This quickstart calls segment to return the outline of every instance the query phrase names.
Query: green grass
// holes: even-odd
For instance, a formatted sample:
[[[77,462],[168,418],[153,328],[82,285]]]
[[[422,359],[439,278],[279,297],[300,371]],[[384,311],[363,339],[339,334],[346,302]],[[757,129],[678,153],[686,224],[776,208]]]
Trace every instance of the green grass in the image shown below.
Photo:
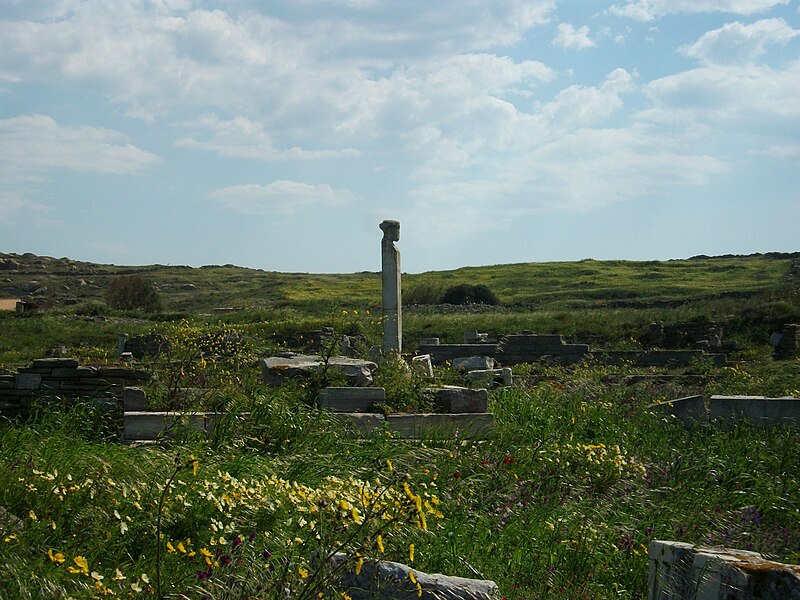
[[[252,416],[224,423],[210,442],[189,438],[150,448],[124,448],[102,436],[114,430],[91,403],[43,412],[29,425],[0,425],[0,505],[15,518],[15,526],[2,525],[0,596],[9,597],[91,597],[96,591],[93,570],[120,595],[131,591],[131,583],[147,591],[142,572],[156,590],[156,509],[167,479],[179,469],[165,495],[161,566],[163,593],[205,593],[211,598],[273,597],[286,585],[300,596],[319,573],[309,559],[314,550],[329,550],[337,541],[354,553],[409,562],[409,544],[415,544],[414,566],[419,570],[494,579],[508,598],[642,598],[647,586],[646,545],[654,538],[756,550],[790,563],[800,561],[800,429],[763,430],[743,423],[727,431],[706,426],[690,430],[647,409],[651,401],[696,390],[604,384],[604,375],[632,371],[598,366],[573,369],[532,367],[519,369],[516,388],[492,392],[490,407],[497,419],[496,434],[482,441],[443,439],[421,443],[390,439],[384,433],[362,442],[304,403],[302,389],[249,389],[245,406]],[[358,528],[345,509],[325,512],[345,497],[355,504],[348,480],[374,481],[378,477],[385,493],[404,499],[403,483],[431,504],[426,531],[420,528],[413,506],[393,526],[379,530],[380,519]],[[773,369],[740,366],[733,372],[712,372],[712,384],[719,393],[770,380]],[[269,480],[273,476],[326,496],[326,503],[309,512]],[[800,363],[792,362],[784,385],[800,387]],[[90,574],[67,572],[77,555],[87,559]],[[200,549],[212,552],[218,565],[209,571]],[[52,561],[47,552],[63,554],[64,564]],[[377,532],[381,532],[386,553],[377,549]],[[192,475],[192,456],[199,459],[197,476]],[[181,542],[187,553],[167,550]],[[312,519],[322,531],[309,529]],[[359,507],[367,515],[370,502]]]
[[[410,442],[379,435],[361,441],[309,406],[310,387],[261,388],[254,359],[284,348],[301,349],[309,332],[324,326],[379,342],[379,277],[371,273],[340,275],[279,274],[233,267],[125,267],[28,258],[19,272],[7,272],[11,287],[38,280],[57,297],[74,296],[79,304],[21,315],[0,314],[0,367],[19,367],[61,345],[84,363],[114,361],[118,335],[159,331],[180,340],[173,353],[145,365],[158,374],[147,393],[168,403],[168,388],[212,382],[215,406],[231,411],[208,441],[186,435],[150,448],[125,448],[116,443],[116,422],[91,402],[68,402],[36,412],[32,422],[0,424],[0,598],[91,598],[110,588],[120,596],[155,596],[160,581],[163,593],[215,598],[276,597],[289,591],[295,597],[337,597],[325,571],[310,560],[315,551],[341,547],[352,554],[408,562],[412,543],[418,570],[494,579],[506,598],[643,598],[647,590],[647,543],[656,538],[752,549],[787,562],[800,562],[800,430],[762,430],[743,423],[727,430],[704,426],[690,430],[647,409],[652,402],[696,393],[800,395],[800,360],[772,362],[767,341],[770,331],[800,319],[800,298],[791,258],[756,256],[661,262],[591,261],[493,266],[405,276],[404,286],[488,285],[504,305],[491,308],[407,307],[404,314],[405,347],[426,336],[458,343],[467,329],[496,333],[530,330],[610,348],[636,344],[652,322],[716,321],[743,347],[732,364],[718,370],[699,363],[687,371],[706,374],[706,384],[607,384],[637,370],[590,364],[568,368],[516,365],[514,388],[490,394],[497,430],[485,441],[446,439]],[[102,303],[103,288],[113,276],[134,273],[150,276],[162,287],[165,313],[113,312]],[[384,365],[378,377],[396,406],[413,405],[420,383]],[[220,343],[233,331],[238,342],[234,352],[213,347],[201,369],[196,350]],[[358,480],[381,494],[362,499]],[[455,374],[439,370],[437,380],[457,384]],[[428,520],[422,529],[416,497]],[[161,539],[156,536],[162,498]],[[361,524],[353,517],[352,506],[360,508]],[[380,503],[391,497],[392,513]],[[391,527],[381,514],[393,514]]]

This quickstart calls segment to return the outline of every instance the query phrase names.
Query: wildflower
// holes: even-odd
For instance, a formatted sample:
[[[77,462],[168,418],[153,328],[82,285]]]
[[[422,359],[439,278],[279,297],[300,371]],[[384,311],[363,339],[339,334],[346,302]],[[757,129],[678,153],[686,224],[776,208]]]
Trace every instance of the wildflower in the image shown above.
[[[89,575],[88,562],[84,557],[79,555],[79,556],[74,557],[73,561],[77,567],[74,567],[71,565],[67,567],[68,571],[73,574],[81,574]]]
[[[409,561],[413,563],[414,562],[415,546],[412,542],[409,546]]]
[[[116,568],[115,571],[114,579],[118,581],[120,581],[126,579],[126,578],[122,573],[119,568]]]
[[[142,587],[136,582],[132,582],[130,587],[134,592],[139,593],[143,591]]]
[[[393,467],[392,463],[390,459],[387,459],[386,462],[388,470],[391,472],[393,471]]]
[[[358,558],[355,569],[355,575],[359,575],[362,569],[364,562],[364,560],[362,556],[358,555]]]
[[[298,567],[298,572],[301,578],[304,579],[308,577],[308,572],[306,569],[301,566]]]
[[[140,577],[140,578],[144,583],[149,585],[150,583],[148,576],[147,577],[146,573],[142,573]]]
[[[384,553],[385,550],[383,542],[382,535],[378,534],[376,538],[376,543],[378,548],[381,553]]]
[[[48,556],[51,561],[57,564],[62,564],[65,560],[64,555],[60,552],[53,553],[52,549],[48,549]]]
[[[167,541],[166,548],[168,553],[173,553],[176,551],[175,548],[171,542],[172,541]]]
[[[34,521],[36,521],[38,520],[37,516],[33,510],[30,510],[28,514],[30,518]]]

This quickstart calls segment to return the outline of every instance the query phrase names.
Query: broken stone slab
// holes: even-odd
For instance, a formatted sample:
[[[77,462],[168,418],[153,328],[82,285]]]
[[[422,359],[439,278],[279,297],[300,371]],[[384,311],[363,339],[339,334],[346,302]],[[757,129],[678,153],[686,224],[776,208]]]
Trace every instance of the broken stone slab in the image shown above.
[[[663,414],[673,415],[681,421],[687,429],[696,424],[708,421],[708,413],[703,395],[694,395],[654,404],[649,407],[652,411]]]
[[[324,359],[317,355],[309,355],[290,353],[286,353],[280,356],[270,357],[262,360],[262,376],[265,384],[276,387],[283,385],[289,379],[308,379],[322,372],[325,365]],[[327,362],[327,368],[343,373],[349,382],[356,386],[368,386],[372,384],[372,373],[378,368],[375,362],[340,356],[330,358]]]
[[[460,371],[487,370],[494,369],[497,365],[496,361],[492,357],[486,356],[471,356],[469,357],[454,358],[452,362],[453,369]]]
[[[471,385],[490,386],[496,383],[505,386],[513,386],[513,376],[511,368],[506,367],[501,369],[475,370],[467,372],[464,376],[465,380]]]
[[[412,359],[411,364],[412,372],[428,378],[432,379],[434,375],[431,358],[429,354],[415,356]]]
[[[379,387],[327,387],[320,390],[317,400],[319,407],[336,412],[369,412],[376,403],[385,403],[386,399],[385,388]]]
[[[458,386],[427,387],[423,392],[426,396],[431,398],[435,407],[439,410],[446,413],[485,413],[488,408],[488,391],[485,389],[474,389]]]
[[[697,547],[686,543],[656,540],[650,543],[648,550],[649,563],[649,600],[682,600],[688,598],[699,600],[785,600],[800,597],[800,566],[790,565],[767,560],[758,553],[736,549]]]
[[[494,429],[494,414],[484,413],[443,414],[433,413],[407,414],[392,414],[385,417],[388,429],[398,437],[418,439],[422,438],[439,439],[459,437],[464,438],[478,438],[488,436]]]
[[[340,580],[342,586],[353,600],[443,600],[492,600],[499,597],[499,589],[494,581],[473,579],[437,574],[428,574],[403,564],[389,561],[365,560],[358,575],[355,571],[355,560],[342,553],[337,553],[328,559],[332,570],[341,569],[343,573]],[[352,562],[352,568],[340,568]],[[411,579],[412,574],[419,587]]]

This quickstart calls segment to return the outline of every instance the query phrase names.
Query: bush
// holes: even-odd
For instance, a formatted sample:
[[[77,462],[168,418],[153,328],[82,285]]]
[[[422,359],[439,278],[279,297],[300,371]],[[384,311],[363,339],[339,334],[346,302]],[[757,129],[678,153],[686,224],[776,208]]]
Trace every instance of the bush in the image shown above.
[[[441,302],[445,304],[453,304],[457,305],[474,304],[499,305],[500,303],[495,294],[486,285],[479,285],[461,284],[447,288],[441,298]]]
[[[157,312],[161,310],[161,301],[153,285],[138,275],[132,275],[118,277],[110,282],[106,292],[106,301],[109,307],[118,310],[130,310],[141,309],[152,312]]]

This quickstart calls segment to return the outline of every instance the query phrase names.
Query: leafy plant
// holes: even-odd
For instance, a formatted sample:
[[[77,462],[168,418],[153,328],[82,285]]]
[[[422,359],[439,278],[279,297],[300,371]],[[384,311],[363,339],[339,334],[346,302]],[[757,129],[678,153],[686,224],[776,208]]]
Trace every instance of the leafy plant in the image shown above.
[[[151,283],[138,275],[126,275],[114,278],[109,284],[106,291],[106,302],[112,309],[121,310],[131,310],[140,309],[150,312],[159,312],[162,307],[160,298],[157,291]]]

